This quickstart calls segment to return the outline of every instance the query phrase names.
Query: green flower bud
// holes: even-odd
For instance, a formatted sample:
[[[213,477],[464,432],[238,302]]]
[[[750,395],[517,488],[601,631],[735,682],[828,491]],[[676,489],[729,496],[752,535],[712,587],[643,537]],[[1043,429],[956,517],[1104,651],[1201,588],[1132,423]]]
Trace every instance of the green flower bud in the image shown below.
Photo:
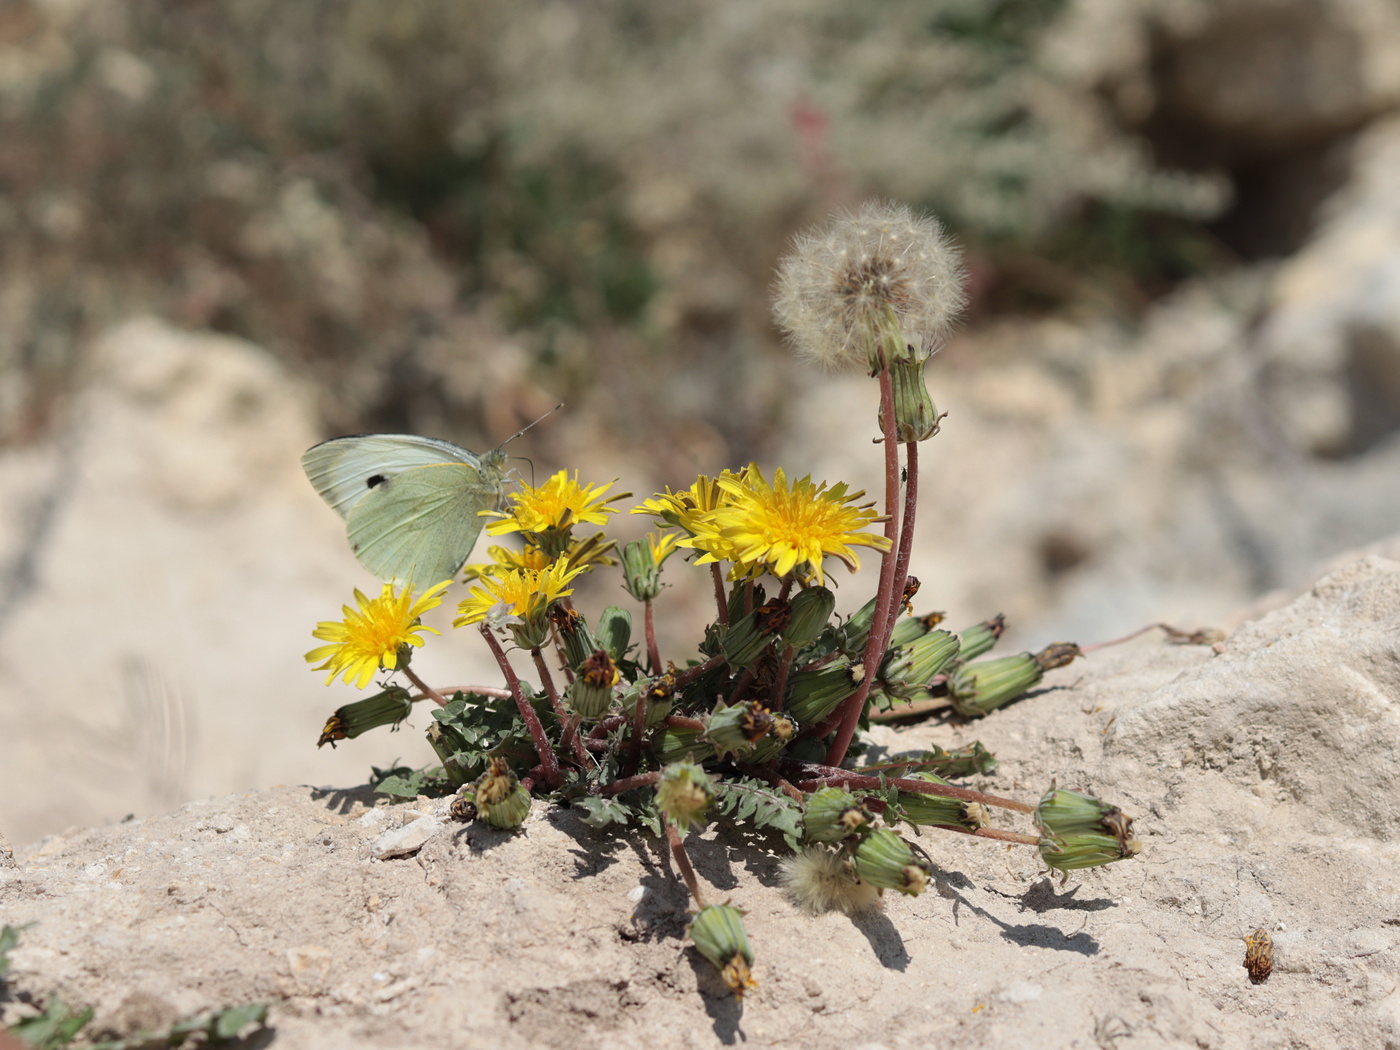
[[[819,668],[797,672],[789,678],[789,692],[784,704],[784,710],[803,725],[818,725],[835,711],[839,704],[855,692],[863,676],[863,664],[854,664],[845,657],[841,657]]]
[[[1031,653],[1022,654],[994,659],[960,667],[953,673],[948,683],[948,692],[954,709],[965,718],[981,717],[1021,695],[1040,681],[1044,672]]]
[[[510,623],[508,626],[515,644],[520,648],[528,651],[543,648],[548,642],[551,624],[545,615],[539,613],[527,614],[523,621]]]
[[[978,803],[972,803],[949,797],[901,790],[898,795],[898,802],[906,819],[917,825],[961,826],[974,830],[989,824],[986,808]],[[914,773],[909,779],[920,780],[935,784],[948,784],[946,780],[933,772]]]
[[[876,600],[872,598],[847,620],[840,630],[840,647],[845,653],[859,656],[863,653],[867,643]]]
[[[570,669],[576,672],[582,665],[600,646],[595,636],[590,630],[584,617],[571,608],[556,602],[550,609],[549,617],[555,628],[564,648],[566,661]]]
[[[854,865],[857,876],[862,880],[882,890],[893,889],[910,896],[918,895],[925,889],[931,870],[926,862],[915,856],[909,843],[889,828],[879,828],[872,831],[859,842],[854,853]]]
[[[774,729],[774,719],[772,713],[756,700],[725,707],[718,705],[709,717],[703,739],[710,744],[721,759],[729,754],[737,758],[744,758],[752,754],[755,745]]]
[[[729,905],[711,905],[701,908],[686,931],[699,951],[719,972],[727,987],[740,1000],[747,990],[754,988],[757,984],[751,973],[754,957],[742,920],[745,912]]]
[[[599,617],[597,632],[600,648],[606,649],[614,661],[620,661],[625,658],[630,642],[632,624],[630,612],[617,606],[607,606]]]
[[[614,687],[620,679],[620,673],[612,658],[606,650],[599,648],[583,662],[574,681],[569,686],[566,697],[570,710],[585,719],[596,719],[612,707],[615,697]]]
[[[661,593],[660,564],[656,561],[654,545],[645,540],[634,540],[624,545],[621,557],[625,588],[632,597],[641,603],[655,599]]]
[[[873,825],[874,817],[870,812],[858,803],[854,795],[844,789],[835,787],[824,787],[811,794],[806,801],[804,816],[804,833],[808,842],[837,843],[863,833]]]
[[[768,734],[757,743],[749,760],[756,764],[766,764],[779,755],[796,735],[798,724],[784,713],[776,712],[772,714],[772,725]]]
[[[965,776],[974,774],[989,775],[995,771],[999,763],[992,753],[986,750],[979,740],[949,752],[936,745],[922,756],[922,762],[931,764],[935,767],[932,771],[942,776]]]
[[[791,601],[791,617],[786,627],[781,631],[783,641],[797,649],[811,644],[819,637],[830,621],[835,605],[834,593],[826,587],[816,586],[799,592]]]
[[[1005,615],[999,615],[959,632],[961,658],[965,661],[974,659],[989,651],[1001,637],[1005,630]]]
[[[468,743],[457,728],[435,719],[428,727],[426,733],[430,745],[442,763],[444,771],[454,784],[463,785],[471,781],[474,770],[463,765],[457,755],[469,749]]]
[[[1041,832],[1039,850],[1042,860],[1050,867],[1066,873],[1070,870],[1102,865],[1137,855],[1141,850],[1141,843],[1132,836],[1132,820],[1116,807],[1109,806],[1089,795],[1053,787],[1041,798],[1034,817]]]
[[[685,760],[702,762],[715,756],[714,748],[702,739],[702,730],[666,726],[654,741],[653,745],[660,762],[667,763]]]
[[[943,672],[957,660],[960,643],[958,636],[943,630],[933,630],[906,644],[889,650],[881,670],[881,684],[883,691],[892,697],[903,700],[912,700],[916,692],[924,691],[932,679]]]
[[[704,814],[713,803],[715,797],[712,781],[699,765],[689,761],[684,761],[667,765],[663,770],[657,788],[657,804],[665,815],[684,834],[692,823],[704,825]]]
[[[476,782],[474,799],[479,817],[495,828],[506,829],[520,826],[529,814],[531,798],[505,760],[493,757],[486,771]]]
[[[725,658],[730,667],[737,669],[751,667],[781,634],[790,621],[790,603],[775,601],[756,609],[750,614],[731,624],[725,632],[722,643]]]
[[[919,617],[904,617],[898,621],[891,635],[891,647],[906,645],[930,632],[944,620],[944,614],[940,612],[935,612]]]
[[[655,727],[672,711],[675,691],[675,673],[673,669],[662,675],[653,678],[640,680],[629,687],[623,698],[623,710],[630,718],[638,699],[642,697],[644,704],[644,727],[649,729]]]
[[[925,440],[938,432],[941,417],[926,387],[923,360],[904,356],[889,363],[893,392],[895,441],[902,443]],[[880,421],[883,428],[884,422],[882,413]]]
[[[335,742],[342,739],[352,739],[374,728],[385,725],[396,725],[406,719],[411,712],[412,706],[407,690],[394,686],[368,698],[338,708],[327,722],[318,741],[318,748],[329,742],[335,748]]]

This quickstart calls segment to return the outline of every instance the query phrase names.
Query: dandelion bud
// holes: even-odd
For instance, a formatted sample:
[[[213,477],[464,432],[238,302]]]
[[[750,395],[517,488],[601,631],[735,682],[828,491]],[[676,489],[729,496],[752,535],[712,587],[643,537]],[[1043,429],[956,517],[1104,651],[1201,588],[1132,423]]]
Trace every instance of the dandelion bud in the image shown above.
[[[833,368],[864,368],[871,373],[907,352],[906,340],[916,344],[915,355],[924,360],[942,344],[965,303],[960,252],[949,242],[936,219],[917,216],[905,205],[866,202],[855,213],[837,214],[824,229],[798,236],[792,253],[781,261],[773,313],[797,353]]]
[[[352,739],[371,729],[386,725],[396,725],[406,719],[411,712],[412,706],[408,692],[400,687],[391,687],[373,696],[344,706],[338,709],[327,722],[317,746],[343,739]]]
[[[596,719],[611,707],[615,697],[614,687],[620,679],[620,673],[612,658],[606,650],[600,648],[594,651],[579,668],[577,676],[568,688],[567,699],[570,710],[585,719]]]
[[[948,683],[948,692],[954,708],[961,716],[968,718],[981,717],[1020,696],[1039,682],[1044,672],[1031,653],[1021,654],[960,666],[952,675]]]
[[[745,913],[739,909],[729,905],[710,905],[701,908],[687,930],[698,951],[718,970],[723,981],[737,999],[742,999],[744,993],[758,985],[751,972],[754,958],[742,920]]]
[[[1001,613],[996,616],[966,629],[959,633],[961,645],[960,652],[963,660],[972,660],[991,650],[1005,631],[1005,617]]]
[[[894,360],[890,365],[893,392],[895,441],[902,443],[925,440],[938,432],[941,417],[927,389],[924,374],[924,359],[906,359]],[[883,431],[884,425],[883,410],[879,420]]]
[[[616,662],[624,659],[630,642],[632,624],[630,612],[617,606],[609,606],[604,609],[599,618],[597,633],[599,646],[607,651]]]
[[[847,620],[840,630],[840,644],[844,652],[855,654],[863,653],[867,643],[876,600],[872,598]]]
[[[749,761],[758,764],[765,764],[778,756],[795,736],[799,725],[785,714],[776,712],[772,714],[772,725],[768,734],[757,743]]]
[[[835,787],[825,787],[814,792],[807,798],[804,817],[804,831],[806,839],[811,842],[834,843],[843,841],[870,828],[874,819],[870,811],[859,805],[854,795],[844,789]]]
[[[1105,864],[1137,855],[1141,850],[1141,843],[1131,835],[1132,820],[1115,807],[1110,806],[1086,794],[1052,787],[1042,798],[1037,806],[1035,820],[1041,832],[1039,851],[1042,859],[1050,868],[1066,871]]]
[[[649,729],[659,724],[672,710],[675,690],[675,674],[673,669],[664,674],[650,679],[643,679],[630,687],[624,697],[623,705],[625,711],[633,711],[637,700],[640,696],[644,701],[644,726]]]
[[[790,610],[788,603],[775,601],[758,608],[748,615],[730,624],[723,637],[722,646],[726,661],[732,668],[742,668],[751,666],[779,635],[789,622]]]
[[[878,828],[866,835],[856,847],[854,855],[855,872],[860,879],[880,889],[893,889],[910,896],[916,896],[925,889],[931,871],[926,862],[915,856],[909,844],[895,832],[887,828]]]
[[[699,765],[689,761],[670,764],[663,769],[658,785],[656,798],[658,806],[668,819],[684,834],[692,823],[704,824],[703,815],[713,803],[715,795],[711,780]]]
[[[944,630],[934,630],[908,644],[890,649],[881,670],[882,689],[889,695],[904,700],[912,699],[914,693],[926,689],[930,681],[954,663],[959,655],[960,643],[958,636]]]
[[[454,784],[461,785],[467,784],[472,778],[475,769],[463,764],[462,759],[471,746],[456,727],[439,720],[434,720],[428,727],[426,733],[430,745],[442,763],[444,771]]]
[[[944,776],[965,776],[974,774],[989,775],[995,771],[999,764],[995,756],[984,747],[979,740],[949,752],[938,746],[923,754],[922,762],[935,766],[937,774]]]
[[[717,707],[709,718],[703,739],[710,744],[721,758],[730,755],[740,758],[747,757],[753,752],[755,744],[769,734],[775,725],[772,713],[757,700],[724,707]]]
[[[505,829],[517,827],[523,823],[530,810],[530,796],[504,759],[492,758],[486,772],[476,781],[474,799],[479,817],[495,828]]]
[[[949,797],[910,791],[899,791],[898,802],[906,819],[917,825],[961,826],[974,830],[988,825],[987,811],[983,805]],[[920,780],[935,784],[947,784],[946,780],[930,771],[913,774],[909,779]]]
[[[826,587],[816,586],[802,591],[793,598],[790,604],[790,619],[781,633],[784,642],[797,649],[815,642],[827,625],[835,606],[834,593]]]
[[[783,709],[802,725],[816,725],[825,720],[840,703],[855,692],[864,674],[863,664],[853,663],[846,657],[841,657],[822,667],[798,672],[789,679],[789,692]]]
[[[703,730],[697,729],[667,726],[654,741],[654,748],[660,761],[667,763],[682,761],[702,762],[715,756],[715,749],[702,738]]]
[[[920,617],[909,616],[899,620],[891,634],[890,645],[895,646],[905,645],[928,633],[942,623],[945,618],[943,612],[933,612]]]
[[[1043,672],[1068,665],[1075,659],[1083,655],[1082,651],[1076,643],[1053,643],[1032,656]]]
[[[565,656],[568,666],[576,672],[588,657],[601,646],[588,626],[584,617],[573,609],[561,603],[557,603],[549,610],[549,618],[556,630],[564,649]]]
[[[645,540],[637,540],[626,543],[623,548],[621,557],[625,589],[636,601],[645,602],[655,599],[661,593],[660,568],[655,556],[655,548]]]

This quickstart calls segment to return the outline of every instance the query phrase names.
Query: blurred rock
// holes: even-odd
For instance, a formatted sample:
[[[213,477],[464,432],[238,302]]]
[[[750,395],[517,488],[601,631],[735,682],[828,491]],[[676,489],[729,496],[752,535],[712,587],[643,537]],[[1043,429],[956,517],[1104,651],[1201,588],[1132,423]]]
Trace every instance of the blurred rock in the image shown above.
[[[10,496],[0,521],[0,829],[19,843],[75,823],[91,824],[152,811],[191,797],[297,780],[362,780],[372,761],[384,766],[412,749],[420,764],[430,757],[420,740],[388,737],[335,751],[313,747],[328,714],[357,693],[343,686],[327,689],[302,660],[317,620],[335,618],[355,587],[376,586],[349,554],[341,521],[316,497],[299,469],[299,453],[317,440],[311,396],[265,351],[236,339],[178,331],[153,320],[136,320],[100,339],[69,421],[50,442],[0,455],[0,475]],[[455,682],[464,671],[458,659],[450,673]],[[420,664],[431,671],[432,652]]]

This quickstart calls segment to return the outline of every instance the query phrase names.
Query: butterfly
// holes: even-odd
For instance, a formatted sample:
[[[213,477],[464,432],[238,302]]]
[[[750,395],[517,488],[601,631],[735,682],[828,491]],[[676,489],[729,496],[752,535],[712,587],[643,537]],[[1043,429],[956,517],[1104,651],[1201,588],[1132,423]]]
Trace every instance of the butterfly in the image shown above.
[[[471,553],[485,522],[479,513],[500,509],[506,475],[503,465],[507,457],[501,448],[478,454],[446,441],[410,435],[360,435],[334,438],[314,446],[302,455],[301,463],[316,492],[346,521],[349,544],[361,564],[386,583],[428,585],[454,577]]]

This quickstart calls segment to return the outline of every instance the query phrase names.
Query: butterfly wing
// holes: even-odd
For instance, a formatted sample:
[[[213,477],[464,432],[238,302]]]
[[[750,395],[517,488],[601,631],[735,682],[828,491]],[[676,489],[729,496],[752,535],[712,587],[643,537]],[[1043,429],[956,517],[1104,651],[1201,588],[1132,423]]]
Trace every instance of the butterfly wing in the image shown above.
[[[358,435],[332,439],[312,447],[302,456],[302,465],[314,488],[341,517],[347,519],[355,506],[378,486],[406,471],[441,464],[461,464],[475,468],[481,461],[475,453],[449,442],[410,435]]]
[[[492,453],[478,464],[440,463],[405,470],[379,483],[352,507],[347,517],[349,543],[361,563],[383,581],[426,586],[453,577],[470,555],[485,522],[479,512],[498,508],[501,499],[503,475]]]

